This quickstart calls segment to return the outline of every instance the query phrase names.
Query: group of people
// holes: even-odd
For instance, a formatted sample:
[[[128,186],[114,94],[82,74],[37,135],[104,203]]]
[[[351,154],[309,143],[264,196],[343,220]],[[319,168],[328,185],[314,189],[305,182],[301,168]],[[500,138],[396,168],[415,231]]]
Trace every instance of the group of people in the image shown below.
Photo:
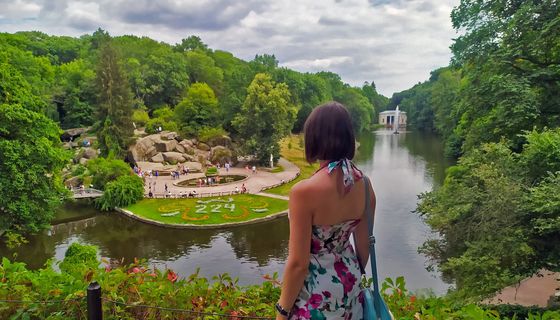
[[[235,193],[237,194],[242,193],[242,194],[247,193],[247,189],[245,185],[246,184],[242,184],[241,191],[238,186],[235,187],[234,192]]]

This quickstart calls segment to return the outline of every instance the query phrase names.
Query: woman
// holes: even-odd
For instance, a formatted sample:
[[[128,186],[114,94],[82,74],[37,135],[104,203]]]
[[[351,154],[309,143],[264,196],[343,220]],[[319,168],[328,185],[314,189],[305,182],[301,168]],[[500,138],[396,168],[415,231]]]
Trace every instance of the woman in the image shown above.
[[[362,173],[350,161],[355,155],[355,138],[349,113],[344,106],[336,102],[330,102],[314,109],[308,118],[304,126],[306,160],[311,163],[319,161],[320,169],[311,177],[296,184],[291,190],[289,206],[290,234],[288,259],[284,270],[282,291],[280,299],[276,305],[277,319],[362,319],[363,303],[359,285],[361,278],[360,268],[364,268],[369,258],[367,214],[373,214],[375,206],[375,196],[372,189],[364,181]],[[366,191],[370,194],[372,212],[365,213]],[[350,237],[354,233],[357,253],[350,243]]]

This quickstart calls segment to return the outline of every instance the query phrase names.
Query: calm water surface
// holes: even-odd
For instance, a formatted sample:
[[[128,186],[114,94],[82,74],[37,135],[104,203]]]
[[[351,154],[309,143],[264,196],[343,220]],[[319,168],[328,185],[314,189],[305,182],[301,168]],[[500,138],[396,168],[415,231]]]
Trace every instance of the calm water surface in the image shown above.
[[[148,225],[124,217],[114,212],[102,214],[81,203],[68,206],[62,210],[59,218],[62,223],[54,225],[51,231],[29,238],[30,242],[13,252],[0,246],[0,255],[12,257],[16,254],[16,259],[25,262],[32,268],[40,268],[49,259],[61,260],[70,243],[77,242],[99,246],[101,256],[131,262],[135,257],[146,259],[157,268],[171,268],[183,276],[188,276],[200,267],[200,274],[209,277],[226,272],[239,278],[241,284],[259,283],[265,274],[281,273],[287,256],[289,226],[286,218],[260,224],[220,230],[174,230]],[[409,288],[414,290],[428,288],[437,293],[444,293],[448,285],[443,282],[437,272],[430,273],[425,270],[426,258],[417,253],[417,249],[427,237],[433,236],[428,228],[416,214],[412,213],[416,206],[418,194],[442,183],[445,169],[449,164],[443,157],[441,142],[435,137],[414,132],[402,133],[396,136],[384,130],[362,136],[360,150],[355,162],[372,178],[378,201],[375,223],[377,242],[378,267],[381,278],[404,275]]]

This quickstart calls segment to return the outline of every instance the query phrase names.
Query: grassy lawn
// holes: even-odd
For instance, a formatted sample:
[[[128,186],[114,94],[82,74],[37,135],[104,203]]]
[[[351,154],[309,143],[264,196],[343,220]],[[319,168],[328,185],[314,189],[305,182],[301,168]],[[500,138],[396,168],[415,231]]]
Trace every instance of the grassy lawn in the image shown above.
[[[310,177],[319,167],[318,162],[312,165],[308,164],[305,159],[303,135],[291,135],[282,140],[280,144],[282,157],[293,163],[300,168],[300,176],[288,183],[278,187],[266,190],[265,192],[275,194],[288,196],[292,186],[301,180]]]
[[[135,204],[125,208],[138,216],[165,223],[180,224],[194,224],[203,225],[247,221],[268,216],[288,209],[288,202],[284,200],[248,194],[231,196],[189,199],[144,199]]]

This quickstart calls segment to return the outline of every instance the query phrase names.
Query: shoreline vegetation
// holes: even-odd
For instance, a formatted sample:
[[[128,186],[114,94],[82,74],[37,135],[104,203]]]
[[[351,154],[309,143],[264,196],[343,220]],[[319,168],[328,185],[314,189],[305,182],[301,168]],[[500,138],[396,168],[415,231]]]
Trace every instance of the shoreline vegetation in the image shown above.
[[[263,282],[257,285],[239,286],[236,279],[224,274],[208,279],[198,275],[198,271],[183,278],[170,269],[160,270],[151,268],[143,261],[136,261],[129,265],[122,265],[102,258],[100,265],[95,247],[74,243],[68,248],[63,261],[58,264],[59,270],[53,269],[52,263],[38,270],[29,270],[23,263],[11,261],[4,256],[0,269],[0,299],[19,302],[0,303],[0,319],[10,317],[52,319],[85,319],[87,314],[86,299],[86,288],[92,280],[98,282],[102,289],[102,306],[105,319],[189,319],[211,313],[215,319],[243,317],[275,317],[273,302],[279,298],[281,285],[276,274],[263,276]],[[408,291],[403,278],[387,279],[380,286],[388,305],[396,319],[451,319],[504,320],[515,319],[546,320],[559,319],[560,312],[535,308],[520,308],[513,306],[479,306],[474,304],[460,305],[445,297],[416,295]]]
[[[397,319],[559,319],[559,312],[512,307],[489,307],[476,305],[483,299],[545,267],[553,271],[560,270],[560,100],[560,45],[559,1],[461,1],[451,12],[451,23],[459,35],[451,44],[452,58],[449,65],[432,71],[428,80],[387,98],[378,93],[373,80],[355,88],[345,83],[338,74],[327,71],[304,73],[280,67],[275,55],[262,54],[247,62],[226,51],[210,49],[198,36],[191,36],[174,45],[131,35],[113,37],[103,29],[78,37],[52,36],[39,32],[0,33],[0,195],[0,226],[6,243],[23,243],[22,234],[39,232],[51,224],[55,210],[70,195],[62,182],[90,185],[105,191],[96,203],[101,210],[130,206],[144,198],[143,180],[131,172],[129,152],[136,126],[146,128],[146,133],[173,132],[197,144],[195,149],[189,142],[177,147],[175,137],[145,150],[150,160],[172,162],[181,158],[204,166],[245,155],[263,163],[282,154],[301,168],[301,175],[295,180],[266,192],[287,196],[292,185],[314,173],[317,168],[304,162],[302,137],[286,135],[302,131],[305,120],[315,106],[334,99],[348,107],[355,130],[360,133],[376,125],[378,112],[398,107],[407,114],[408,128],[436,133],[444,140],[447,155],[457,160],[457,165],[448,169],[443,187],[421,195],[417,211],[441,237],[427,240],[419,250],[457,285],[444,297],[414,296],[405,289],[404,279],[385,280],[386,298]],[[4,257],[0,266],[0,299],[24,301],[18,304],[0,304],[0,317],[65,319],[84,318],[84,289],[92,279],[100,282],[109,299],[118,303],[161,305],[213,312],[226,311],[232,315],[274,315],[270,304],[278,297],[277,278],[269,277],[262,285],[241,289],[227,275],[216,278],[217,284],[196,276],[180,281],[172,270],[154,271],[141,262],[128,266],[99,265],[95,248],[72,244],[58,272],[48,266],[35,272]],[[161,318],[169,315],[137,307],[124,307],[105,301],[108,318]],[[61,129],[90,127],[87,139],[61,142]],[[180,208],[163,212],[171,220],[182,214]],[[217,148],[210,141],[224,139],[229,148]],[[180,156],[169,154],[171,145],[184,151]],[[56,303],[41,303],[48,297],[63,300]],[[558,304],[558,297],[549,304]]]

